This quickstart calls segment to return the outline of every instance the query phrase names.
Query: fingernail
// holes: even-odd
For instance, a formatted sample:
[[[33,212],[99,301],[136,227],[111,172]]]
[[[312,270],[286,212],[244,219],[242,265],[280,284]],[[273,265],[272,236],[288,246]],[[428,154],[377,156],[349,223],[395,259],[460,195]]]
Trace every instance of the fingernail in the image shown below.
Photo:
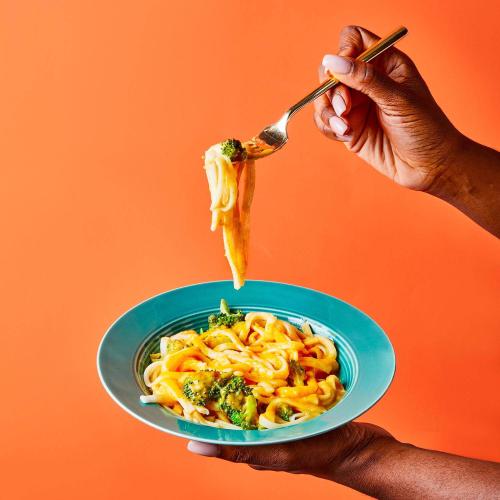
[[[322,62],[323,66],[334,74],[347,74],[351,70],[352,62],[349,60],[339,56],[335,55],[325,55]]]
[[[332,101],[332,105],[334,109],[336,114],[340,117],[346,110],[346,105],[343,98],[338,94],[334,94]]]
[[[206,443],[194,441],[189,441],[187,448],[190,452],[204,456],[209,457],[217,457],[219,454],[219,450],[217,445]]]
[[[334,116],[329,119],[329,122],[330,126],[334,132],[341,136],[343,136],[346,132],[348,128],[347,124],[342,120],[338,117]]]

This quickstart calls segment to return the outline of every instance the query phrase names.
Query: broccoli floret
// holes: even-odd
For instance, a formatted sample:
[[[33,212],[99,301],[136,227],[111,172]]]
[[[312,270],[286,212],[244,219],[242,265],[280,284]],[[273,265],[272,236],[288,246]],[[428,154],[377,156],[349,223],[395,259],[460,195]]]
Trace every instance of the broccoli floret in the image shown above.
[[[220,386],[219,384],[216,380],[210,387],[208,393],[208,399],[213,401],[217,401],[220,397],[221,393],[220,390]]]
[[[244,314],[239,310],[232,314],[225,299],[221,299],[220,308],[220,313],[216,314],[213,314],[208,317],[208,322],[209,328],[219,327],[224,326],[230,328],[236,323],[244,320]]]
[[[250,387],[246,385],[244,378],[240,376],[234,376],[232,375],[221,377],[220,373],[216,371],[195,372],[189,377],[185,379],[183,386],[183,393],[188,399],[196,405],[204,406],[209,401],[217,401],[218,406],[227,416],[232,423],[239,426],[243,429],[257,429],[257,402]]]
[[[252,389],[246,385],[242,376],[233,376],[228,379],[222,379],[219,383],[220,390],[219,403],[219,407],[224,411],[231,422],[245,430],[257,428],[257,402],[252,393]]]
[[[243,377],[239,376],[219,374],[221,373],[214,370],[214,381],[210,389],[210,399],[216,400],[220,400],[222,397],[232,393],[237,393],[241,392],[245,395],[248,395],[252,393],[251,388],[246,385]]]
[[[244,397],[243,401],[237,400],[237,401],[233,398],[228,398],[221,404],[221,408],[226,414],[231,422],[236,425],[239,426],[243,429],[248,430],[256,429],[257,403],[255,398],[252,394]]]
[[[247,157],[247,153],[240,140],[234,139],[227,139],[221,143],[221,150],[222,154],[226,156],[233,162],[244,161]]]
[[[209,399],[214,399],[213,388],[216,384],[214,372],[207,371],[205,372],[200,372],[194,373],[184,381],[183,388],[183,392],[186,397],[196,405],[205,405]]]
[[[289,376],[289,380],[292,386],[304,386],[305,370],[300,364],[300,363],[294,360],[290,360],[289,367],[290,365]]]
[[[254,395],[251,394],[246,397],[243,412],[243,420],[241,426],[244,429],[256,429],[257,425],[258,418],[257,409],[257,401]]]
[[[292,408],[288,405],[287,404],[283,404],[278,407],[278,408],[277,412],[279,417],[283,420],[287,422],[289,422],[293,412]]]
[[[252,389],[246,385],[244,378],[241,376],[232,376],[229,378],[221,380],[221,384],[226,394],[236,394],[243,393],[244,395],[248,395],[252,394]]]
[[[239,426],[245,430],[252,430],[257,428],[256,424],[257,420],[257,403],[256,399],[253,395],[249,395],[245,397],[245,399],[242,408],[238,411],[233,408],[231,414],[230,419],[234,424]]]

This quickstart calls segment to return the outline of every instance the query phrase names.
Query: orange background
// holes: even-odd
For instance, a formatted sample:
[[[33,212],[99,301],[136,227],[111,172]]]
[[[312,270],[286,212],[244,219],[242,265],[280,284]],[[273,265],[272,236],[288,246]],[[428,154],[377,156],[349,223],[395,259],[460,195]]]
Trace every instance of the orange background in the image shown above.
[[[317,84],[316,71],[324,53],[336,51],[339,28],[348,23],[360,24],[382,34],[403,23],[411,32],[400,46],[413,57],[451,121],[472,138],[498,148],[498,86],[500,67],[494,63],[499,47],[497,2],[413,1],[189,1],[0,1],[0,195],[2,326],[2,396],[0,456],[4,498],[145,498],[148,493],[173,498],[240,499],[318,495],[349,499],[362,496],[343,487],[310,477],[257,472],[245,467],[197,457],[185,451],[186,442],[142,425],[118,408],[100,387],[95,366],[96,348],[106,328],[120,313],[147,297],[181,285],[230,277],[219,235],[209,233],[208,192],[200,158],[206,147],[228,136],[248,138]],[[345,299],[372,315],[387,331],[397,351],[398,372],[388,395],[362,419],[384,426],[401,439],[425,447],[498,460],[499,281],[499,242],[451,207],[432,197],[397,187],[315,130],[310,108],[293,119],[290,144],[280,154],[259,163],[252,232],[250,277],[306,285]]]

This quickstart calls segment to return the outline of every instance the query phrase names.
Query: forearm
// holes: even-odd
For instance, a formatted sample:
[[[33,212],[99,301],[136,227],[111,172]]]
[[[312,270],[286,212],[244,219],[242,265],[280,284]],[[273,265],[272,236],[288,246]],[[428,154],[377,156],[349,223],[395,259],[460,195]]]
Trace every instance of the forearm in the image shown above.
[[[500,493],[500,464],[461,457],[435,451],[424,450],[408,444],[401,443],[392,438],[380,438],[345,460],[339,466],[333,467],[328,478],[379,499],[404,499],[415,498],[438,499],[484,499],[497,498]]]
[[[500,238],[500,153],[492,149],[477,143],[467,138],[463,137],[459,147],[451,158],[449,164],[431,186],[428,192],[450,203],[480,225],[496,236]]]

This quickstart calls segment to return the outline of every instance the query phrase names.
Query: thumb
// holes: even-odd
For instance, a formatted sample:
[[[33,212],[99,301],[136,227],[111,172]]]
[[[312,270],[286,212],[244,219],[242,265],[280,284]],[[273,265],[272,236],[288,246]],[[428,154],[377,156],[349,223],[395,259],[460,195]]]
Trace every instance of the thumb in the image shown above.
[[[400,94],[397,84],[391,79],[376,69],[372,64],[351,58],[334,55],[325,55],[322,63],[326,70],[341,82],[347,86],[360,92],[368,96],[378,105],[382,107],[394,102],[394,96]]]

